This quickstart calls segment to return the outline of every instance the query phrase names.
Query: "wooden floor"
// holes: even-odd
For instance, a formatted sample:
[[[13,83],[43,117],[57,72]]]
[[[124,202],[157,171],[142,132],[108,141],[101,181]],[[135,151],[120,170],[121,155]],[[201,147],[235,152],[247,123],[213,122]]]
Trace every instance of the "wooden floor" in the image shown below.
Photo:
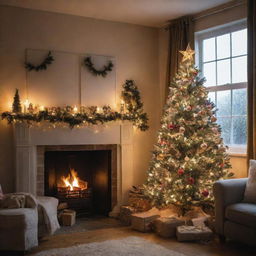
[[[196,242],[182,243],[177,242],[176,239],[164,239],[159,237],[153,233],[141,233],[133,230],[129,227],[124,227],[116,220],[108,218],[99,218],[95,219],[87,219],[79,220],[77,224],[73,227],[69,227],[63,228],[54,235],[49,237],[47,237],[40,241],[40,246],[28,253],[27,255],[44,250],[47,250],[53,248],[61,248],[73,246],[79,244],[104,241],[114,239],[124,238],[130,236],[134,236],[141,237],[164,247],[184,254],[188,256],[252,256],[256,255],[256,250],[247,246],[233,242],[226,242],[224,245],[218,242],[217,238],[209,243]],[[16,254],[7,254],[11,256]]]

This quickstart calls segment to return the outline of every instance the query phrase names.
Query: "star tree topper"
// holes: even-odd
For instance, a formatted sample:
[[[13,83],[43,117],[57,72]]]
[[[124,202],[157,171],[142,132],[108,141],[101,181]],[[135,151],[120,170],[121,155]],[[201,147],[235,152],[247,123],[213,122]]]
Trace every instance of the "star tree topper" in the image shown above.
[[[193,60],[193,56],[195,53],[195,51],[191,49],[191,48],[189,44],[188,45],[185,51],[178,51],[183,55],[182,62],[185,62],[187,60]]]

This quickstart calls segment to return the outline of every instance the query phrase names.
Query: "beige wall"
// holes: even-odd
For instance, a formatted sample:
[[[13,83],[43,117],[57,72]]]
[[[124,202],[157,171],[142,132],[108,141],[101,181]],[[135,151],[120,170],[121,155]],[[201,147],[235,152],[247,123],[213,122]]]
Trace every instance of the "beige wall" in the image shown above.
[[[146,112],[148,112],[150,120],[150,130],[144,133],[136,130],[134,138],[134,183],[138,184],[143,182],[151,155],[152,146],[155,139],[156,129],[159,123],[159,107],[160,103],[159,99],[158,50],[158,30],[154,28],[98,20],[73,16],[1,6],[0,11],[0,83],[1,88],[0,93],[1,97],[0,106],[2,111],[9,107],[12,101],[15,88],[20,88],[20,96],[24,95],[25,85],[24,54],[25,48],[43,49],[47,49],[80,53],[94,53],[94,54],[115,56],[117,64],[116,68],[117,80],[117,86],[121,87],[126,79],[134,79],[140,89]],[[14,163],[13,140],[11,127],[0,121],[0,183],[5,191],[13,191],[14,187]],[[54,99],[52,101],[54,105]]]

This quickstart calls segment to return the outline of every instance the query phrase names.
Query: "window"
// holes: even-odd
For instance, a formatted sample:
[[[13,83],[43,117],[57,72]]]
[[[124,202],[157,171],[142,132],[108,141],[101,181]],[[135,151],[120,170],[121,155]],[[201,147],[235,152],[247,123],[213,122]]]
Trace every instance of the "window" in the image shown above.
[[[205,85],[209,92],[208,97],[214,102],[217,107],[217,122],[221,125],[222,131],[222,138],[224,139],[224,143],[230,147],[230,152],[237,153],[245,153],[247,136],[246,132],[247,120],[247,33],[246,24],[245,21],[223,27],[204,32],[200,32],[196,34],[197,60],[199,68],[206,79]]]

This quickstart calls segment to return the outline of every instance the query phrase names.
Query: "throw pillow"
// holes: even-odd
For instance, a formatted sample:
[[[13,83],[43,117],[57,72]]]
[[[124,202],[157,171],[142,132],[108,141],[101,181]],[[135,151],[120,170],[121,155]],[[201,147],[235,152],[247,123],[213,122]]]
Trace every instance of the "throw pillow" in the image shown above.
[[[7,195],[1,200],[1,204],[0,207],[3,208],[13,209],[18,208],[24,208],[25,206],[25,196],[23,195]]]
[[[250,160],[249,173],[248,180],[246,186],[244,197],[244,202],[249,203],[256,203],[256,160]]]

